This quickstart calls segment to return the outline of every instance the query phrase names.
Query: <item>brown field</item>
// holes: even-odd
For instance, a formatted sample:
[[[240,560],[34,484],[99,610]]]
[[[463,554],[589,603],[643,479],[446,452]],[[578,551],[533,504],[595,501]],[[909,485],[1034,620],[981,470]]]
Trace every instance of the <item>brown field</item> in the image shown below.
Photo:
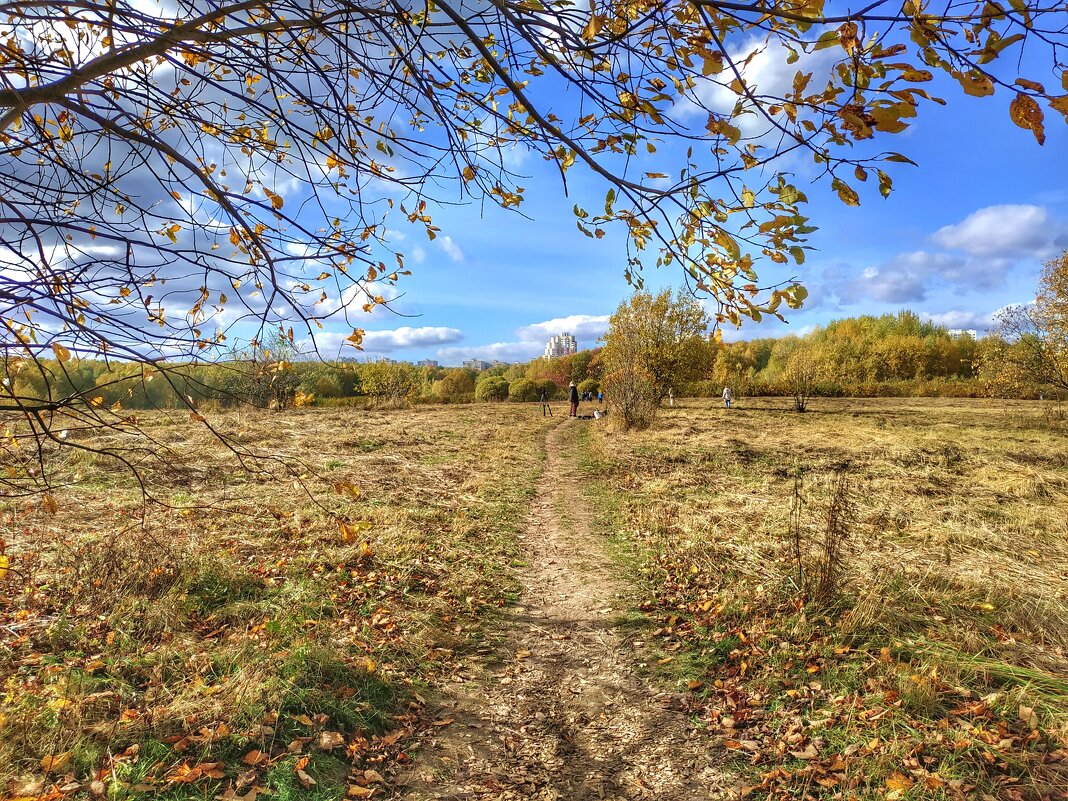
[[[650,626],[662,656],[656,672],[699,695],[691,708],[736,756],[747,788],[776,798],[839,793],[861,797],[1063,797],[1068,780],[1064,743],[1068,732],[1068,468],[1060,410],[1029,402],[877,399],[816,401],[804,415],[788,411],[789,399],[744,399],[730,412],[707,400],[663,411],[654,430],[622,436],[598,432],[586,442],[590,487],[632,560],[644,594],[639,629]]]
[[[649,432],[616,434],[601,422],[541,417],[539,404],[490,404],[375,411],[348,409],[213,414],[209,421],[241,447],[267,457],[265,474],[240,470],[236,457],[188,417],[157,415],[147,422],[169,462],[140,461],[154,500],[146,505],[130,473],[88,452],[56,457],[54,505],[36,499],[7,501],[0,521],[11,568],[0,582],[0,779],[11,797],[273,798],[412,797],[393,779],[418,767],[436,692],[508,638],[495,623],[524,592],[522,577],[539,568],[520,541],[543,477],[548,435],[582,478],[564,486],[590,512],[590,552],[608,547],[629,600],[611,623],[644,681],[693,723],[693,745],[719,755],[731,794],[765,798],[1062,798],[1068,778],[1068,464],[1068,419],[1040,403],[966,400],[816,400],[805,415],[790,412],[787,399],[743,399],[729,412],[710,401],[687,401],[665,410]]]

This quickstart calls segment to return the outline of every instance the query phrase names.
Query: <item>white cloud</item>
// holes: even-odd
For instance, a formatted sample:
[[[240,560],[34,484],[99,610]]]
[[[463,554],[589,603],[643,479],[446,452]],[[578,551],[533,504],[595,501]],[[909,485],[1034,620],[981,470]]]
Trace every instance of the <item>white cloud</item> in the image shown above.
[[[865,298],[890,303],[918,302],[926,299],[929,287],[936,283],[956,285],[966,290],[986,290],[1004,285],[1006,276],[1015,263],[1010,259],[990,257],[965,257],[951,253],[920,250],[898,254],[881,264],[867,267],[859,276],[847,278],[839,268],[828,273],[840,300],[845,303],[853,303]]]
[[[981,333],[993,327],[994,313],[981,314],[973,311],[959,310],[951,310],[946,312],[934,313],[921,313],[920,317],[937,325],[952,329],[976,330]]]
[[[379,296],[388,302],[394,300],[400,295],[396,286],[387,283],[373,282],[364,282],[360,284],[350,284],[341,291],[340,295],[327,289],[328,297],[324,300],[316,302],[312,309],[317,316],[332,315],[342,310],[362,312],[362,306],[370,302],[375,296]],[[316,300],[319,296],[318,290],[312,295]]]
[[[406,326],[395,329],[379,331],[366,331],[362,345],[367,352],[388,352],[399,349],[437,345],[460,341],[464,334],[458,329],[449,327],[429,326],[415,328]]]
[[[898,303],[920,301],[926,298],[926,283],[931,274],[936,271],[939,261],[949,258],[943,254],[930,254],[923,251],[900,254],[880,265],[866,267],[860,275],[840,284],[837,289],[838,296],[844,303],[852,303],[865,298],[891,303]]]
[[[826,85],[833,64],[841,58],[842,52],[839,48],[830,48],[810,53],[798,52],[799,58],[794,64],[786,63],[790,54],[780,41],[765,42],[764,37],[756,36],[742,43],[731,53],[730,60],[737,65],[751,92],[756,96],[780,98],[791,92],[795,75],[799,72],[803,74],[812,73],[810,88]],[[712,111],[725,114],[732,110],[740,98],[728,85],[736,78],[729,68],[718,76],[699,82],[695,91],[697,102],[681,101],[679,111],[684,117]],[[746,137],[759,136],[775,129],[764,116],[750,112],[732,120]]]
[[[479,358],[487,360],[518,361],[527,361],[541,355],[549,337],[565,332],[571,333],[576,337],[580,350],[597,346],[599,337],[608,330],[609,315],[590,315],[578,314],[548,320],[520,327],[516,331],[517,341],[458,347],[439,348],[437,355],[444,363],[456,363],[469,358]]]
[[[540,355],[544,349],[544,343],[520,342],[503,342],[477,346],[453,347],[440,348],[436,354],[439,360],[446,364],[457,364],[466,359],[477,358],[490,361],[497,360],[508,362],[523,362],[528,361]]]
[[[1068,235],[1068,226],[1051,221],[1046,209],[1040,205],[991,205],[975,211],[959,223],[942,227],[930,237],[933,242],[943,248],[962,251],[977,257],[1004,259],[1008,260],[1022,257],[1045,258],[1054,254],[1058,243]]]
[[[549,337],[565,332],[571,333],[579,342],[580,347],[593,347],[598,339],[609,329],[609,315],[585,315],[579,314],[556,318],[522,327],[516,331],[518,337],[525,342],[540,342],[543,346]]]
[[[414,246],[408,255],[415,264],[422,264],[425,260],[427,255],[425,249],[420,246]]]
[[[447,236],[440,236],[435,239],[436,244],[455,262],[462,262],[465,257],[461,248],[451,237]]]
[[[387,330],[366,331],[363,340],[363,353],[374,354],[383,354],[409,348],[428,347],[460,341],[463,337],[463,332],[456,328],[433,326],[420,327],[416,328],[406,326]],[[316,351],[326,359],[338,355],[354,357],[362,353],[346,341],[349,334],[336,332],[324,331],[298,343],[298,349],[303,353],[311,353]]]

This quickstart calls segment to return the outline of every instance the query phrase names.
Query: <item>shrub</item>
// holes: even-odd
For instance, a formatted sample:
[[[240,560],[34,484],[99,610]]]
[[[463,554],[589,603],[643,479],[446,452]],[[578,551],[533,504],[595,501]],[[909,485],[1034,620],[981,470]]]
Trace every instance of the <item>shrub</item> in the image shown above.
[[[510,400],[518,402],[524,402],[537,401],[540,397],[534,381],[524,378],[518,378],[511,382],[508,389],[508,395]]]
[[[603,380],[603,386],[612,414],[613,426],[623,430],[648,428],[655,418],[658,407],[658,394],[655,383],[651,375],[635,367],[618,370],[606,376]]]
[[[487,376],[478,381],[475,388],[475,399],[481,401],[502,401],[507,399],[509,395],[509,382],[501,376]]]
[[[435,385],[435,392],[444,402],[458,402],[469,401],[474,397],[477,373],[473,370],[462,368],[453,368],[446,371],[440,382]]]
[[[554,380],[546,378],[544,379],[538,379],[534,381],[535,391],[535,399],[540,399],[543,392],[546,400],[551,400],[559,398],[562,395],[559,387]]]

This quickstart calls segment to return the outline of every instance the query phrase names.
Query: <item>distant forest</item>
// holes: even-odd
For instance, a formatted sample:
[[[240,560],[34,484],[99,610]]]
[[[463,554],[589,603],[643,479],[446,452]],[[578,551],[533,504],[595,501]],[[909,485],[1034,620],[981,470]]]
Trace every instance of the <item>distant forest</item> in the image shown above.
[[[532,401],[562,398],[570,381],[575,381],[582,392],[598,392],[602,376],[601,349],[584,350],[568,357],[495,367],[482,372],[461,368],[425,367],[394,361],[338,362],[302,361],[290,345],[280,340],[273,349],[262,347],[224,361],[205,363],[163,363],[157,371],[123,362],[87,359],[14,360],[5,366],[3,388],[9,398],[28,402],[82,395],[96,405],[114,408],[172,408],[249,403],[260,406],[346,405],[488,401]],[[791,374],[802,363],[816,396],[992,396],[1037,397],[1050,388],[1002,379],[996,362],[1013,345],[992,334],[978,339],[966,333],[953,333],[909,311],[839,320],[805,335],[722,343],[711,337],[694,343],[690,379],[672,388],[676,396],[718,396],[727,385],[738,395],[791,395]]]

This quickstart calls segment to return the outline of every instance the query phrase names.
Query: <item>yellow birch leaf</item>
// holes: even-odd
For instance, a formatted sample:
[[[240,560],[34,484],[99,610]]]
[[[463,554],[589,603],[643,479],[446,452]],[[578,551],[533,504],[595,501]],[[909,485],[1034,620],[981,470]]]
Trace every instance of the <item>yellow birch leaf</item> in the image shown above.
[[[590,18],[583,30],[582,35],[583,39],[588,42],[593,40],[603,28],[605,20],[604,16],[594,13]]]
[[[839,179],[835,179],[832,183],[832,187],[837,193],[842,202],[850,206],[860,206],[859,195],[849,185]]]
[[[1019,93],[1010,105],[1010,118],[1018,126],[1032,131],[1039,145],[1044,144],[1045,138],[1043,122],[1044,116],[1036,100],[1030,96]]]
[[[1064,115],[1068,121],[1068,95],[1064,95],[1058,97],[1050,98],[1049,103],[1050,107]]]
[[[965,93],[971,96],[982,97],[994,94],[994,85],[990,77],[982,73],[977,74],[958,72],[953,74],[962,86]]]
[[[277,211],[283,207],[284,201],[281,196],[268,189],[264,188],[265,195],[269,198],[272,208]]]
[[[71,357],[71,352],[64,346],[58,343],[52,343],[52,349],[58,361],[63,362],[69,361]]]

